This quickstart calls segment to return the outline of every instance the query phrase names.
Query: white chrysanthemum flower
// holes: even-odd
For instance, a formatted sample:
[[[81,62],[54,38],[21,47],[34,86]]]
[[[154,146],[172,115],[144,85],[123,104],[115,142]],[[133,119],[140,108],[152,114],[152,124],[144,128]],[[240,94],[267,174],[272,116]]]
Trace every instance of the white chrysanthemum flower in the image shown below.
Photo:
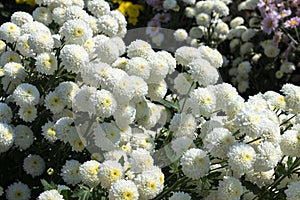
[[[64,200],[63,196],[60,194],[59,194],[58,190],[52,189],[53,190],[48,190],[41,193],[37,198],[37,200],[54,200],[52,199],[57,200]]]
[[[112,185],[109,191],[109,196],[108,196],[110,200],[137,200],[139,199],[139,195],[136,184],[130,180],[126,180],[122,179],[123,180],[118,180],[112,184]]]
[[[150,151],[154,148],[155,145],[154,140],[150,135],[143,133],[134,133],[132,136],[131,141],[131,145],[136,148],[139,148],[144,149]]]
[[[72,108],[76,110],[77,111],[87,112],[91,113],[93,110],[93,103],[90,98],[92,94],[96,92],[96,88],[92,87],[90,87],[85,85],[76,91],[76,92],[73,99],[72,103]]]
[[[264,53],[267,57],[272,58],[273,58],[279,55],[280,51],[280,49],[276,46],[272,45],[274,44],[268,44],[270,45],[266,45],[264,48]]]
[[[178,137],[180,138],[173,139],[171,143],[171,147],[174,152],[175,152],[176,156],[180,156],[193,145],[193,140],[191,138],[187,137]]]
[[[72,160],[67,160],[65,164],[63,166],[61,170],[60,176],[61,176],[64,181],[68,184],[73,185],[73,186],[76,185],[81,182],[81,177],[79,175],[79,167],[81,166],[81,162],[80,164],[77,160],[70,159]]]
[[[66,8],[62,7],[57,7],[53,9],[52,12],[52,17],[54,21],[55,22],[59,25],[62,25],[66,20],[65,14],[66,12]]]
[[[216,84],[219,78],[219,75],[217,69],[210,64],[211,63],[201,58],[194,60],[187,65],[189,68],[188,72],[191,74],[191,78],[195,81],[197,81],[200,85],[205,87],[206,86]]]
[[[163,57],[168,66],[169,70],[168,73],[170,74],[174,72],[176,67],[176,60],[172,55],[172,54],[166,51],[162,50],[158,52],[155,53]]]
[[[0,65],[2,66],[6,66],[4,65],[10,62],[17,63],[21,63],[21,57],[17,52],[8,50],[9,51],[3,51],[5,52],[1,53],[0,58]]]
[[[113,16],[109,15],[103,15],[98,18],[97,23],[99,32],[100,32],[110,37],[116,36],[118,32],[118,28],[119,28],[118,22]]]
[[[196,130],[197,124],[196,120],[192,114],[180,113],[181,114],[176,113],[175,114],[171,120],[170,123],[169,129],[173,132],[173,136],[176,138],[183,137],[188,137],[192,139],[194,139],[194,131]]]
[[[237,17],[236,17],[230,21],[230,27],[233,28],[234,28],[243,24],[244,24],[244,18],[243,18],[239,16]]]
[[[130,156],[129,161],[128,159],[131,168],[130,168],[133,172],[140,173],[147,170],[148,168],[149,170],[152,165],[153,167],[153,162],[154,162],[152,157],[150,154],[150,152],[144,149],[140,149],[140,148],[136,150],[133,150]]]
[[[194,180],[197,180],[204,176],[208,173],[210,166],[210,160],[206,152],[200,149],[193,148],[188,150],[183,154],[183,155],[180,160],[180,164],[181,164],[184,175]]]
[[[206,149],[212,156],[216,157],[221,158],[221,159],[226,158],[228,150],[235,141],[235,140],[231,133],[228,129],[222,128],[215,128],[205,136],[203,143],[204,149]]]
[[[49,35],[51,35],[51,31],[50,30],[47,26],[42,23],[35,21],[31,22],[29,22],[22,25],[24,26],[21,26],[21,34],[32,34],[32,33],[40,31],[45,33]]]
[[[164,184],[160,183],[159,177],[157,174],[149,172],[148,173],[147,171],[140,174],[138,174],[134,180],[134,181],[137,186],[140,197],[138,198],[142,200],[152,199],[158,195],[163,189],[163,185]]]
[[[94,38],[89,38],[91,39],[87,39],[83,44],[84,45],[82,45],[89,55],[90,59],[93,59],[93,57],[95,50],[95,43],[93,39]]]
[[[28,149],[33,143],[34,139],[34,135],[32,131],[28,126],[22,125],[17,125],[15,128],[15,140],[14,142],[16,146],[23,150]]]
[[[45,105],[47,109],[48,109],[55,114],[56,114],[62,111],[66,105],[66,103],[57,93],[57,92],[53,91],[55,92],[50,92],[46,95],[45,100]]]
[[[118,48],[119,51],[119,55],[123,55],[126,51],[126,46],[124,41],[121,37],[117,36],[113,37],[112,36],[111,41],[113,41],[115,43]]]
[[[116,36],[118,36],[122,38],[124,38],[124,37],[127,32],[127,23],[126,19],[123,14],[119,11],[118,10],[114,10],[110,12],[109,11],[109,15],[110,15],[116,19],[118,23],[118,32]]]
[[[16,79],[20,81],[24,80],[26,76],[26,72],[24,66],[23,67],[20,63],[14,62],[9,62],[4,65],[3,70],[4,76],[8,78],[9,80],[14,81]]]
[[[216,34],[223,35],[227,35],[229,32],[229,28],[227,24],[221,20],[219,19],[217,23],[217,25],[216,25],[214,30]]]
[[[23,55],[25,57],[30,57],[31,55],[31,51],[30,47],[28,43],[28,41],[30,34],[24,34],[19,37],[18,38],[16,44],[16,50],[18,50],[22,56]]]
[[[65,14],[65,21],[77,19],[80,19],[84,21],[88,19],[89,18],[89,14],[84,10],[83,9],[82,7],[74,5],[66,7],[66,10],[64,16]]]
[[[175,8],[177,5],[177,1],[175,0],[164,0],[163,3],[163,7],[167,10],[175,9]]]
[[[185,15],[189,18],[193,18],[195,16],[196,12],[195,8],[193,7],[186,7],[185,10]]]
[[[191,200],[191,196],[187,193],[182,192],[178,191],[180,192],[174,192],[173,191],[172,196],[169,197],[168,200]]]
[[[25,172],[33,177],[39,176],[44,172],[45,168],[45,163],[42,157],[38,155],[34,155],[30,154],[24,159],[23,164],[23,168]]]
[[[148,86],[146,82],[141,77],[133,75],[133,76],[128,77],[130,78],[132,83],[133,83],[134,88],[134,92],[132,101],[135,102],[137,102],[144,99],[145,96],[148,92]]]
[[[256,153],[256,160],[254,164],[254,169],[256,172],[263,171],[265,171],[264,172],[272,169],[276,167],[277,164],[282,157],[282,149],[281,151],[279,144],[278,146],[273,144],[273,143],[267,141],[259,144],[256,148],[257,149]]]
[[[154,53],[154,52],[151,46],[148,42],[141,40],[136,40],[132,42],[127,47],[127,54],[129,58],[137,57],[141,57],[146,58],[150,55]]]
[[[115,125],[111,123],[107,123],[105,122],[100,124],[99,124],[95,127],[94,131],[93,135],[94,134],[95,145],[105,151],[110,151],[114,149],[118,144],[121,136],[120,133],[120,129]]]
[[[270,109],[279,108],[283,110],[287,109],[286,108],[286,102],[284,96],[283,96],[280,94],[276,92],[272,91],[268,91],[263,94],[264,99],[268,102],[267,103],[270,107]]]
[[[295,200],[300,198],[300,193],[299,189],[300,185],[300,181],[297,181],[293,182],[289,184],[288,184],[287,188],[284,192],[286,195],[287,200]]]
[[[246,173],[253,168],[253,165],[256,159],[256,153],[252,146],[248,144],[240,143],[236,143],[230,148],[227,154],[228,158],[228,163],[229,167],[233,170],[233,173],[237,175],[239,177]]]
[[[34,53],[39,54],[45,52],[51,52],[54,46],[54,40],[52,36],[48,32],[42,31],[36,31],[31,33],[28,39],[28,44]]]
[[[156,83],[159,81],[163,80],[169,72],[169,67],[168,63],[164,57],[157,53],[150,55],[147,59],[150,65],[151,70],[150,71],[150,76],[148,80],[147,79],[147,83]]]
[[[10,123],[12,119],[13,115],[11,108],[5,103],[0,102],[0,122],[6,123]]]
[[[284,61],[280,66],[280,71],[282,71],[284,73],[292,73],[296,68],[294,64],[294,63],[286,61]]]
[[[124,174],[122,165],[119,162],[110,160],[107,160],[102,163],[101,162],[101,166],[98,172],[98,176],[100,181],[101,186],[104,188],[109,189],[114,182],[123,178]]]
[[[300,111],[300,87],[290,84],[286,83],[288,84],[283,85],[282,89],[280,90],[284,93],[285,97],[286,104],[288,109],[290,109],[290,112],[296,114],[298,114]]]
[[[275,179],[274,173],[274,169],[272,169],[268,171],[260,171],[256,172],[253,170],[250,171],[246,173],[245,179],[248,181],[252,182],[252,183],[257,185],[260,189],[261,188],[265,186],[268,186],[274,182],[274,177]]]
[[[69,139],[68,141],[72,148],[72,151],[81,152],[84,150],[86,142],[85,138],[80,137],[77,133],[78,132],[75,132],[71,134]]]
[[[119,104],[120,103],[128,103],[133,97],[135,90],[134,84],[132,83],[133,79],[130,79],[128,75],[126,76],[125,76],[118,81],[115,87],[114,89],[113,87],[113,93],[115,97]]]
[[[184,66],[185,66],[193,60],[199,58],[203,57],[201,53],[197,48],[184,46],[179,48],[175,51],[175,58],[178,63]]]
[[[42,23],[46,25],[52,24],[51,23],[53,20],[52,16],[51,11],[49,8],[43,7],[38,7],[33,11],[32,15],[35,21],[41,22]]]
[[[222,179],[224,180],[219,181],[218,192],[218,198],[226,200],[239,200],[244,191],[244,189],[240,181],[234,177],[226,176]]]
[[[247,106],[247,107],[240,109],[236,114],[233,122],[236,126],[240,127],[240,131],[244,133],[247,133],[247,135],[253,138],[259,137],[262,133],[262,129],[263,131],[266,127],[265,125],[267,121],[267,119],[263,117],[265,117],[265,113],[262,111],[256,110]]]
[[[144,80],[148,80],[148,79],[150,75],[150,71],[151,69],[148,61],[145,59],[141,57],[134,57],[126,61],[125,70],[128,74],[129,75],[133,75],[138,76],[144,79]]]
[[[242,101],[243,103],[243,101],[242,97],[240,97],[235,87],[227,83],[223,83],[221,84],[215,85],[215,91],[217,102],[217,108],[225,111],[229,109],[230,108],[229,104],[232,102],[237,101],[237,102]]]
[[[87,2],[87,8],[94,16],[99,17],[103,15],[109,14],[107,13],[110,11],[110,7],[108,3],[109,2],[107,2],[103,0],[92,0]]]
[[[74,122],[74,119],[73,119],[69,117],[62,117],[55,123],[54,128],[55,132],[55,136],[62,141],[66,143],[69,142],[72,137],[72,135],[77,134]]]
[[[291,156],[296,156],[299,154],[300,148],[300,134],[298,130],[289,130],[285,131],[281,138],[280,143],[280,147],[284,155]]]
[[[0,153],[2,153],[8,150],[13,144],[15,136],[15,133],[11,126],[5,123],[0,123]]]
[[[42,126],[42,133],[41,133],[45,138],[47,140],[53,143],[54,142],[57,140],[56,133],[54,127],[54,123],[49,121],[50,122],[48,122]]]
[[[198,88],[194,90],[193,90],[190,95],[192,100],[197,103],[198,106],[199,104],[199,114],[203,116],[208,117],[216,110],[216,98],[212,91],[211,91],[207,88]]]
[[[180,42],[184,41],[188,38],[188,34],[186,30],[184,29],[178,29],[173,33],[175,40]]]
[[[244,61],[240,63],[237,68],[239,74],[242,74],[249,73],[252,68],[252,67],[249,61]]]
[[[119,104],[114,114],[114,118],[117,125],[120,129],[126,129],[130,124],[134,122],[135,118],[136,108],[135,110],[135,105],[133,102],[129,102],[124,104]]]
[[[211,22],[211,18],[210,15],[209,15],[206,13],[199,13],[196,17],[196,21],[197,25],[207,27],[209,26]]]
[[[98,162],[94,160],[90,160],[83,163],[79,168],[79,174],[83,183],[84,183],[90,187],[92,188],[98,185],[100,182],[98,175],[99,170],[101,166],[102,165]]]
[[[48,75],[52,75],[56,71],[58,67],[57,58],[51,53],[45,52],[40,54],[36,57],[36,61],[35,63],[36,69],[39,73]]]
[[[229,4],[228,3],[232,1],[230,0],[224,0],[226,1],[220,0],[222,1],[218,1],[214,3],[214,10],[215,8],[214,12],[218,13],[221,16],[225,16],[229,15],[229,9],[227,5],[225,4]]]
[[[29,13],[21,11],[17,11],[12,14],[10,18],[12,23],[16,24],[17,26],[21,26],[26,23],[31,22],[33,22],[33,17]]]
[[[4,41],[0,40],[0,54],[4,52],[6,49],[6,43]]]
[[[31,122],[35,120],[37,116],[37,108],[34,106],[30,105],[26,105],[21,107],[20,108],[18,114],[23,121],[27,122]]]
[[[114,96],[110,91],[102,89],[103,90],[98,90],[94,93],[91,95],[91,99],[94,108],[93,113],[100,117],[104,118],[109,117],[113,115],[117,107],[117,102]]]
[[[66,44],[74,44],[83,45],[88,39],[92,38],[93,34],[93,31],[85,21],[78,19],[74,19],[76,20],[70,20],[66,21],[60,29],[59,32],[61,36],[65,40]]]
[[[61,52],[60,57],[62,61],[62,64],[66,70],[70,72],[70,71],[75,73],[78,72],[81,67],[87,64],[89,60],[89,56],[85,49],[82,46],[74,44],[69,44],[71,45],[66,45],[62,48]]]
[[[37,105],[39,101],[40,97],[40,94],[38,90],[34,85],[26,83],[22,83],[14,90],[13,95],[14,100],[16,104],[22,107],[23,106]]]
[[[4,22],[0,27],[0,39],[4,40],[8,43],[12,43],[16,42],[17,39],[20,35],[21,34],[20,27],[15,24],[11,22]]]
[[[77,6],[83,8],[84,8],[85,4],[85,1],[83,0],[71,0],[71,5]]]
[[[7,200],[29,200],[31,196],[31,192],[30,188],[26,184],[19,182],[14,182],[13,184],[9,185],[7,189],[6,190],[6,196]]]
[[[198,51],[200,51],[201,57],[206,60],[209,61],[212,66],[216,68],[220,68],[222,66],[223,62],[223,57],[221,53],[216,49],[213,49],[207,46],[201,45],[203,46],[198,47]]]
[[[97,42],[95,46],[95,52],[97,56],[97,57],[100,61],[105,63],[112,64],[119,56],[119,50],[118,46],[111,40],[109,39],[103,42]]]
[[[165,96],[167,92],[168,88],[167,84],[165,80],[162,80],[156,83],[152,83],[148,84],[148,92],[147,96],[153,101],[161,101]]]
[[[186,73],[179,73],[175,79],[174,80],[174,87],[179,94],[181,95],[185,95],[191,90],[195,88],[195,86],[194,85],[192,89],[191,86],[192,88],[192,82],[193,82],[190,75]]]
[[[70,108],[72,105],[73,100],[76,93],[79,88],[77,84],[71,81],[64,81],[66,82],[61,82],[55,89],[55,91],[58,95],[61,98],[66,102],[67,102],[68,107]]]

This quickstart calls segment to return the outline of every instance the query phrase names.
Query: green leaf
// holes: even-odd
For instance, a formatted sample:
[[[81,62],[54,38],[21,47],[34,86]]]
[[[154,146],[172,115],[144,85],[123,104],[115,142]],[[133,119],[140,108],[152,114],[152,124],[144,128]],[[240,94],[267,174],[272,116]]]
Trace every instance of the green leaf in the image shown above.
[[[77,196],[78,200],[88,200],[91,195],[91,193],[88,187],[81,185],[79,189],[75,190],[73,195],[70,197],[75,198],[76,198]]]
[[[161,99],[160,103],[167,108],[172,108],[176,110],[179,110],[178,105],[175,103],[173,103],[163,99]]]
[[[57,187],[55,183],[54,182],[48,183],[45,179],[41,179],[41,182],[44,187],[44,190],[48,190],[57,189]]]

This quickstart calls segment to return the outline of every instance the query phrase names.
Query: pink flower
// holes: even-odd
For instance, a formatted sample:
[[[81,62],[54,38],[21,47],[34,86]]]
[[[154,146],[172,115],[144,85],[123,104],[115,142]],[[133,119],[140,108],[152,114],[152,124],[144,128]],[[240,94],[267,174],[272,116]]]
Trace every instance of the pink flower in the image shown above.
[[[300,22],[300,17],[296,16],[297,17],[294,17],[288,20],[284,23],[284,27],[287,28],[294,28],[298,26]]]

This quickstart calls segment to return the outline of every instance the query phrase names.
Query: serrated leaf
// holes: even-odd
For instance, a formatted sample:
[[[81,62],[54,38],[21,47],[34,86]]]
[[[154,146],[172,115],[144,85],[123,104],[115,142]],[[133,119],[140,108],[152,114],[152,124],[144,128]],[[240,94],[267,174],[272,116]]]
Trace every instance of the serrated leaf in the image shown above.
[[[53,182],[49,183],[44,179],[41,179],[41,182],[44,187],[44,190],[50,190],[58,188],[57,187]]]

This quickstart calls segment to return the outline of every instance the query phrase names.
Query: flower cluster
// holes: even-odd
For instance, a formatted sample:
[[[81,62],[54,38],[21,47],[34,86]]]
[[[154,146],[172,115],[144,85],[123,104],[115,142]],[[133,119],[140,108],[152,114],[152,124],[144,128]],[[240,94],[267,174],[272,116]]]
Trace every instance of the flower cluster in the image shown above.
[[[231,39],[251,46],[250,40],[256,35],[257,29],[243,28],[244,20],[238,17],[230,21],[230,29],[220,18],[229,14],[228,1],[181,1],[190,6],[185,13],[197,21],[196,29],[208,33],[211,43],[187,46],[183,45],[171,53],[164,50],[154,50],[149,42],[137,38],[125,44],[124,38],[127,32],[127,21],[120,11],[111,9],[105,0],[35,0],[38,6],[31,14],[19,11],[12,14],[10,22],[3,23],[0,27],[0,159],[2,164],[0,168],[0,194],[9,200],[88,199],[107,198],[111,200],[184,199],[295,199],[299,198],[300,134],[300,87],[286,82],[278,92],[272,91],[260,92],[245,99],[237,92],[247,90],[247,77],[252,69],[252,64],[246,60],[251,52],[245,49],[243,56],[236,61],[236,76],[242,80],[237,89],[228,83],[222,83],[219,73],[227,61],[220,51],[208,45],[220,40]],[[176,0],[146,1],[156,9],[174,10],[178,6]],[[173,35],[177,41],[182,42],[193,37],[183,29],[177,29]]]

